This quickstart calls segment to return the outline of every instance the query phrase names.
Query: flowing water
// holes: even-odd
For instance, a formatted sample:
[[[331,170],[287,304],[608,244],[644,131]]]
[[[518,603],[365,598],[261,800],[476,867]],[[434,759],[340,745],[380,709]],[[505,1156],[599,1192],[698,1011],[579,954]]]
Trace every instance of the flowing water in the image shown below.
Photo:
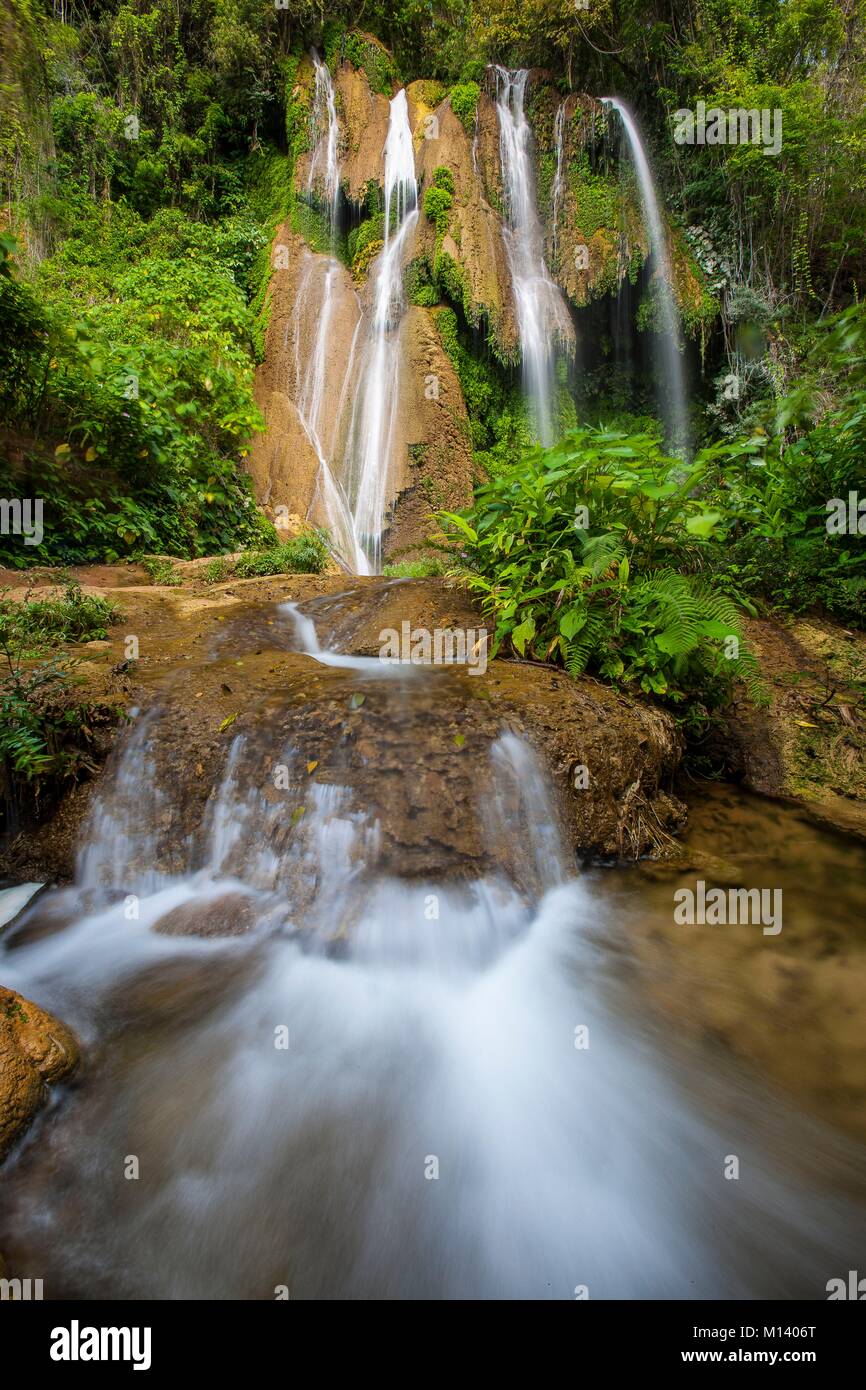
[[[569,351],[573,345],[573,329],[562,295],[550,276],[543,256],[543,233],[536,205],[532,161],[532,134],[524,111],[528,72],[524,69],[512,71],[496,66],[496,101],[500,134],[500,156],[507,223],[502,230],[513,287],[526,393],[530,404],[536,437],[545,445],[553,444],[556,430],[555,367],[557,352]]]
[[[554,139],[556,158],[556,166],[552,192],[552,240],[554,260],[556,262],[558,251],[558,224],[560,208],[565,189],[564,170],[564,140],[566,101],[562,101],[557,109],[554,127]]]
[[[343,382],[339,385],[334,372],[332,331],[339,285],[344,272],[339,262],[333,257],[324,259],[307,252],[301,274],[292,318],[296,380],[296,406],[301,424],[315,451],[319,466],[311,512],[321,505],[333,550],[342,562],[355,573],[369,573],[369,565],[358,535],[352,510],[344,489],[332,468],[333,448],[338,435],[340,408],[335,409],[331,392],[338,389],[341,400],[346,380],[351,377],[354,353],[350,357]],[[316,320],[308,353],[302,353],[302,344],[305,340],[305,317],[314,303],[316,307]]]
[[[321,190],[320,200],[327,208],[330,226],[336,228],[340,191],[340,169],[338,157],[339,131],[334,90],[330,72],[313,49],[311,55],[315,72],[315,86],[311,117],[311,131],[316,140],[308,171],[307,192],[310,198]]]
[[[296,401],[300,420],[320,463],[311,512],[321,508],[336,556],[354,573],[367,574],[381,569],[382,539],[387,510],[397,482],[396,427],[400,403],[401,329],[405,308],[402,282],[405,257],[418,217],[414,154],[405,89],[391,100],[389,125],[384,151],[384,246],[371,271],[367,303],[358,322],[339,388],[329,378],[333,354],[333,327],[338,292],[343,292],[344,273],[338,259],[308,255],[297,290],[294,314]],[[340,194],[339,131],[332,80],[328,68],[313,54],[316,86],[310,124],[319,134],[308,170],[307,193],[324,199],[335,235]],[[315,325],[307,352],[301,351],[306,339],[301,327],[314,304]]]
[[[0,1244],[14,1273],[45,1278],[47,1297],[272,1298],[283,1287],[292,1297],[571,1298],[585,1285],[591,1297],[822,1296],[826,1280],[855,1266],[862,1233],[862,1151],[764,1088],[750,1072],[691,1036],[685,1048],[669,1018],[646,1005],[641,942],[655,939],[647,888],[634,871],[580,873],[565,845],[547,779],[527,741],[505,727],[486,747],[489,788],[478,788],[477,831],[509,871],[433,879],[381,866],[382,819],[395,746],[409,753],[415,728],[450,730],[460,672],[390,667],[339,652],[340,605],[346,598],[268,610],[283,647],[309,653],[310,670],[365,660],[364,687],[382,706],[383,726],[400,736],[415,711],[407,743],[359,749],[374,774],[366,804],[349,783],[310,776],[300,748],[272,732],[266,761],[285,767],[299,805],[290,817],[248,735],[236,737],[202,823],[180,848],[184,867],[166,871],[155,848],[172,774],[159,763],[160,709],[138,719],[103,783],[82,850],[76,886],[36,898],[0,941],[0,978],[75,1026],[86,1046],[86,1067],[7,1163]],[[723,1169],[730,1154],[740,1157],[740,1180],[726,1181]]]
[[[338,436],[342,401],[353,372],[354,352],[344,366],[342,381],[336,381],[333,330],[343,271],[333,252],[337,235],[340,193],[339,130],[334,89],[329,68],[312,49],[311,56],[315,71],[315,89],[310,118],[311,136],[315,140],[307,177],[307,197],[326,208],[331,235],[331,256],[324,258],[307,251],[299,280],[292,319],[295,377],[295,401],[300,421],[320,463],[310,513],[322,512],[335,555],[354,573],[369,573],[369,564],[356,530],[354,515],[344,489],[334,470],[333,456]],[[312,333],[307,326],[311,306],[315,306]]]
[[[657,302],[661,317],[661,330],[657,335],[659,350],[655,371],[661,409],[666,422],[669,447],[681,450],[688,450],[689,436],[684,368],[680,348],[680,324],[672,289],[673,281],[668,245],[649,159],[634,115],[621,99],[602,98],[603,103],[619,115],[628,143],[640,191],[646,229],[649,237]]]
[[[355,529],[373,573],[380,569],[384,516],[396,482],[396,461],[394,457],[395,428],[400,400],[401,348],[400,330],[406,306],[403,291],[403,272],[406,250],[418,219],[414,154],[405,89],[401,89],[390,103],[390,119],[384,153],[384,246],[374,266],[359,380],[352,407],[341,476],[350,502]]]

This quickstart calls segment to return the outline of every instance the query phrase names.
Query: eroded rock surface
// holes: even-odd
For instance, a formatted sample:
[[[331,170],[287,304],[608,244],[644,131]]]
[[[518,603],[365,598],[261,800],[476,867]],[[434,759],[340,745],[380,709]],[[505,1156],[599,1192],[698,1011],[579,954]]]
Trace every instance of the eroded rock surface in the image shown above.
[[[79,1046],[69,1030],[39,1007],[11,990],[0,985],[0,1160],[20,1134],[27,1127],[45,1098],[47,1085],[70,1076],[79,1063]]]

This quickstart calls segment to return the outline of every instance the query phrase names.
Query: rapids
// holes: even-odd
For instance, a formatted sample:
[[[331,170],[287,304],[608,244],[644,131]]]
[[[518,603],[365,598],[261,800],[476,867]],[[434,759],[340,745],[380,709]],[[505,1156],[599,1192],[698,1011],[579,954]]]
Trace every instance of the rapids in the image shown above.
[[[681,1041],[643,1000],[625,912],[596,873],[583,874],[566,848],[546,775],[529,743],[505,727],[488,747],[493,791],[477,809],[483,836],[508,851],[513,878],[421,880],[376,869],[377,815],[351,808],[347,787],[307,777],[302,812],[290,818],[240,735],[234,739],[203,823],[184,848],[186,871],[169,874],[154,867],[152,833],[165,791],[151,753],[161,727],[159,708],[137,718],[94,807],[74,886],[40,895],[0,940],[0,978],[77,1029],[89,1059],[85,1072],[23,1142],[7,1165],[0,1243],[15,1270],[45,1278],[48,1297],[271,1298],[286,1288],[292,1298],[525,1298],[822,1296],[825,1281],[855,1260],[862,1219],[853,1145],[766,1091],[728,1057]],[[297,604],[279,609],[287,644],[322,659],[350,660]],[[399,725],[410,689],[433,675],[364,658]],[[452,671],[436,674],[445,719]],[[297,749],[273,749],[280,766],[297,763]],[[740,1158],[739,1180],[723,1176],[731,1154]],[[213,921],[239,934],[207,935]]]

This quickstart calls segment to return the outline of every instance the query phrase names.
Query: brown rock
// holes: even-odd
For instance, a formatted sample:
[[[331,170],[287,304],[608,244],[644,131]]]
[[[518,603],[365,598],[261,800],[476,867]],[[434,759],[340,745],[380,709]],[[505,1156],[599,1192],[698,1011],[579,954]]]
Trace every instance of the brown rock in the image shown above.
[[[70,1076],[79,1062],[79,1045],[69,1030],[36,1005],[9,989],[0,986],[0,1159],[4,1155],[20,1132],[28,1125],[45,1096],[46,1085]]]
[[[241,893],[228,893],[221,897],[204,901],[192,900],[173,909],[155,924],[154,930],[160,934],[176,936],[187,935],[214,937],[243,935],[254,926],[256,918],[254,906],[249,897]]]

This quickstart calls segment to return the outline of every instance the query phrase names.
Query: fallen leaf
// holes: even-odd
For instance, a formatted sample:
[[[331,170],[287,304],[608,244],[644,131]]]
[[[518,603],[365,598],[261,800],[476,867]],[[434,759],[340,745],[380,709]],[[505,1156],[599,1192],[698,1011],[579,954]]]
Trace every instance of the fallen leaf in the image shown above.
[[[365,703],[365,694],[355,693],[351,697],[349,703],[349,708],[353,710],[360,708]]]
[[[454,744],[458,749],[463,747],[465,743],[465,737],[461,734],[457,733],[454,737]]]
[[[798,719],[793,721],[797,726],[805,728],[816,729],[821,727],[817,724]]]
[[[236,712],[228,717],[219,725],[219,732],[223,732],[234,723],[238,716],[239,712]]]
[[[294,827],[299,822],[305,813],[305,806],[302,805],[295,808],[292,813],[291,819],[291,823]]]
[[[307,771],[308,775],[313,773],[312,772],[316,769],[319,764],[319,760],[312,760],[307,763]]]

